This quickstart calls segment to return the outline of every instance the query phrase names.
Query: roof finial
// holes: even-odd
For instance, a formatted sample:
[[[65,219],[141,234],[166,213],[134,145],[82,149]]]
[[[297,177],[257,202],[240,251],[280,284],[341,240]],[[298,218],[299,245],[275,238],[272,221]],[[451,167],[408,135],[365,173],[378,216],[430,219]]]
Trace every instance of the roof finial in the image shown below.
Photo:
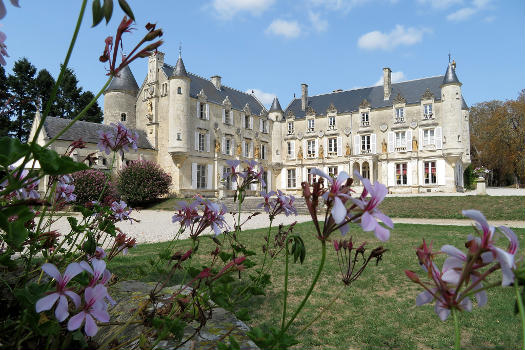
[[[451,63],[451,55],[449,51],[448,58],[448,62]]]
[[[182,44],[183,43],[179,42],[179,58],[181,58],[182,50]]]

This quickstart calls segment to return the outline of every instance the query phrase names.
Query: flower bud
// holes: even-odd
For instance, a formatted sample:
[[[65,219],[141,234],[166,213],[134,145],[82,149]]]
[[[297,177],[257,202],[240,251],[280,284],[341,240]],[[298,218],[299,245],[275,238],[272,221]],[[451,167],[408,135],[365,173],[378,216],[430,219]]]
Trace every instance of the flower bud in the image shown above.
[[[336,240],[334,240],[333,243],[335,251],[338,252],[340,249],[339,242]]]
[[[163,33],[162,29],[156,29],[158,30],[154,30],[147,33],[144,38],[144,41],[151,41],[158,37],[162,36],[163,34]]]
[[[418,275],[414,272],[409,270],[405,270],[405,273],[409,279],[413,282],[418,283],[420,282]]]

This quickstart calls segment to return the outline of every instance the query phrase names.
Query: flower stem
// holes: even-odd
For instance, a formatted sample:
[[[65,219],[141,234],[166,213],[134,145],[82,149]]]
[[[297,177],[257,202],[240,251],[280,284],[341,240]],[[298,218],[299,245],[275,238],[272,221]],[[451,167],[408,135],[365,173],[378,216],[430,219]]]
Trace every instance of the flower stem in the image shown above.
[[[518,281],[515,277],[514,284],[518,308],[521,320],[522,340],[523,344],[522,348],[525,349],[525,309],[522,296],[520,293],[519,288]]]
[[[460,339],[461,335],[460,334],[459,321],[457,316],[458,310],[454,308],[451,308],[451,310],[453,317],[454,322],[455,338],[455,344],[454,349],[456,350],[460,350],[461,346],[460,344],[461,340]]]
[[[271,231],[273,220],[272,218],[270,221],[270,222],[267,235],[267,245],[263,261],[259,274],[257,281],[257,285],[259,283],[261,278],[262,278],[263,272],[267,258],[269,248]]]
[[[297,316],[304,307],[314,288],[317,282],[324,267],[325,262],[326,258],[326,240],[321,240],[322,247],[322,251],[321,260],[316,274],[304,298],[299,306],[291,318],[282,331],[283,334],[291,325]]]
[[[289,269],[288,271],[289,263],[288,242],[288,238],[286,242],[285,253],[285,266],[284,283],[283,304],[283,312],[282,317],[281,332],[284,333],[287,308],[288,285],[288,281]]]

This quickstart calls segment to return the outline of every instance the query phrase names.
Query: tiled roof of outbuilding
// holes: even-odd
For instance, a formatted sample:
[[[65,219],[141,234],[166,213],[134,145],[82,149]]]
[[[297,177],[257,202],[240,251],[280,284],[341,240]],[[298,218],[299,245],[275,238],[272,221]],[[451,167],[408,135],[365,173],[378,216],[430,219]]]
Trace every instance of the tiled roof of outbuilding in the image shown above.
[[[228,97],[231,103],[232,108],[236,110],[242,110],[247,103],[252,114],[260,115],[265,111],[265,107],[252,95],[226,86],[222,85],[220,90],[216,89],[215,85],[209,80],[188,72],[188,76],[190,79],[190,96],[196,98],[202,89],[207,97],[208,101],[219,104],[222,104],[226,97]],[[162,68],[167,77],[173,76],[174,67],[167,64],[165,64]]]
[[[73,141],[81,139],[85,142],[92,143],[98,143],[99,137],[99,131],[110,132],[114,130],[113,126],[102,124],[82,121],[78,121],[62,135],[57,139],[67,141]],[[44,130],[48,138],[54,138],[58,133],[68,125],[71,120],[57,117],[47,117],[44,124]],[[137,144],[138,148],[147,149],[153,149],[153,148],[148,140],[144,131],[140,130],[135,130],[139,135]]]
[[[438,76],[396,83],[392,84],[392,89],[389,101],[384,99],[384,91],[382,85],[337,92],[327,94],[312,96],[308,96],[308,106],[312,108],[317,114],[325,114],[332,103],[339,113],[346,113],[359,110],[360,104],[366,99],[372,109],[388,107],[393,106],[395,100],[399,95],[405,99],[407,104],[412,104],[419,103],[423,94],[428,90],[433,94],[436,101],[441,100],[441,87],[443,80],[443,76]],[[301,110],[301,98],[296,98],[290,103],[285,112],[285,116],[291,111],[296,118],[304,118],[306,113]]]

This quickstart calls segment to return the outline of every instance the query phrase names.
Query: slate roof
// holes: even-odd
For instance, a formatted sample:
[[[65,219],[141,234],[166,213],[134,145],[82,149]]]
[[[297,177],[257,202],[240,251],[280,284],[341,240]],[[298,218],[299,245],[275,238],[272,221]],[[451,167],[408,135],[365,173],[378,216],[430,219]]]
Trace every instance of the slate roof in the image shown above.
[[[441,97],[441,85],[445,76],[437,76],[427,78],[396,83],[392,84],[392,92],[389,100],[384,101],[384,94],[383,85],[356,89],[313,96],[308,96],[308,106],[313,108],[316,114],[325,114],[328,108],[332,103],[336,108],[339,113],[346,113],[359,110],[359,106],[365,98],[373,109],[393,106],[395,100],[399,94],[405,98],[407,104],[412,104],[419,103],[423,94],[428,89],[432,92],[436,101],[439,101]],[[291,101],[285,112],[285,117],[291,110],[296,118],[304,118],[306,113],[301,110],[301,98],[297,98]]]
[[[196,98],[202,89],[207,97],[208,101],[219,104],[222,104],[227,95],[231,103],[232,108],[236,110],[242,110],[247,103],[252,114],[261,115],[265,110],[265,108],[254,96],[226,86],[222,85],[220,90],[217,90],[211,81],[194,74],[188,72],[188,76],[190,79],[190,96]],[[162,68],[167,77],[172,76],[174,67],[165,63]]]
[[[454,64],[450,63],[449,62],[445,75],[443,79],[443,86],[444,84],[448,84],[455,83],[460,84],[460,83],[455,72]]]
[[[98,143],[99,137],[99,131],[109,132],[114,130],[113,126],[102,124],[82,121],[78,121],[62,135],[57,139],[67,141],[74,141],[81,138],[84,142],[94,143]],[[49,138],[55,137],[62,129],[68,125],[71,120],[57,117],[47,117],[44,124],[44,131]],[[139,135],[137,144],[138,148],[147,149],[153,149],[146,136],[145,132],[141,130],[135,130]]]
[[[112,90],[120,90],[134,92],[138,92],[139,87],[128,65],[119,72],[119,75],[114,77],[105,92]]]
[[[173,71],[173,76],[184,77],[188,77],[187,71],[186,70],[182,59],[179,55],[179,57],[177,61],[175,69]]]
[[[283,112],[281,106],[277,97],[275,97],[273,101],[272,105],[269,111],[270,112]]]

